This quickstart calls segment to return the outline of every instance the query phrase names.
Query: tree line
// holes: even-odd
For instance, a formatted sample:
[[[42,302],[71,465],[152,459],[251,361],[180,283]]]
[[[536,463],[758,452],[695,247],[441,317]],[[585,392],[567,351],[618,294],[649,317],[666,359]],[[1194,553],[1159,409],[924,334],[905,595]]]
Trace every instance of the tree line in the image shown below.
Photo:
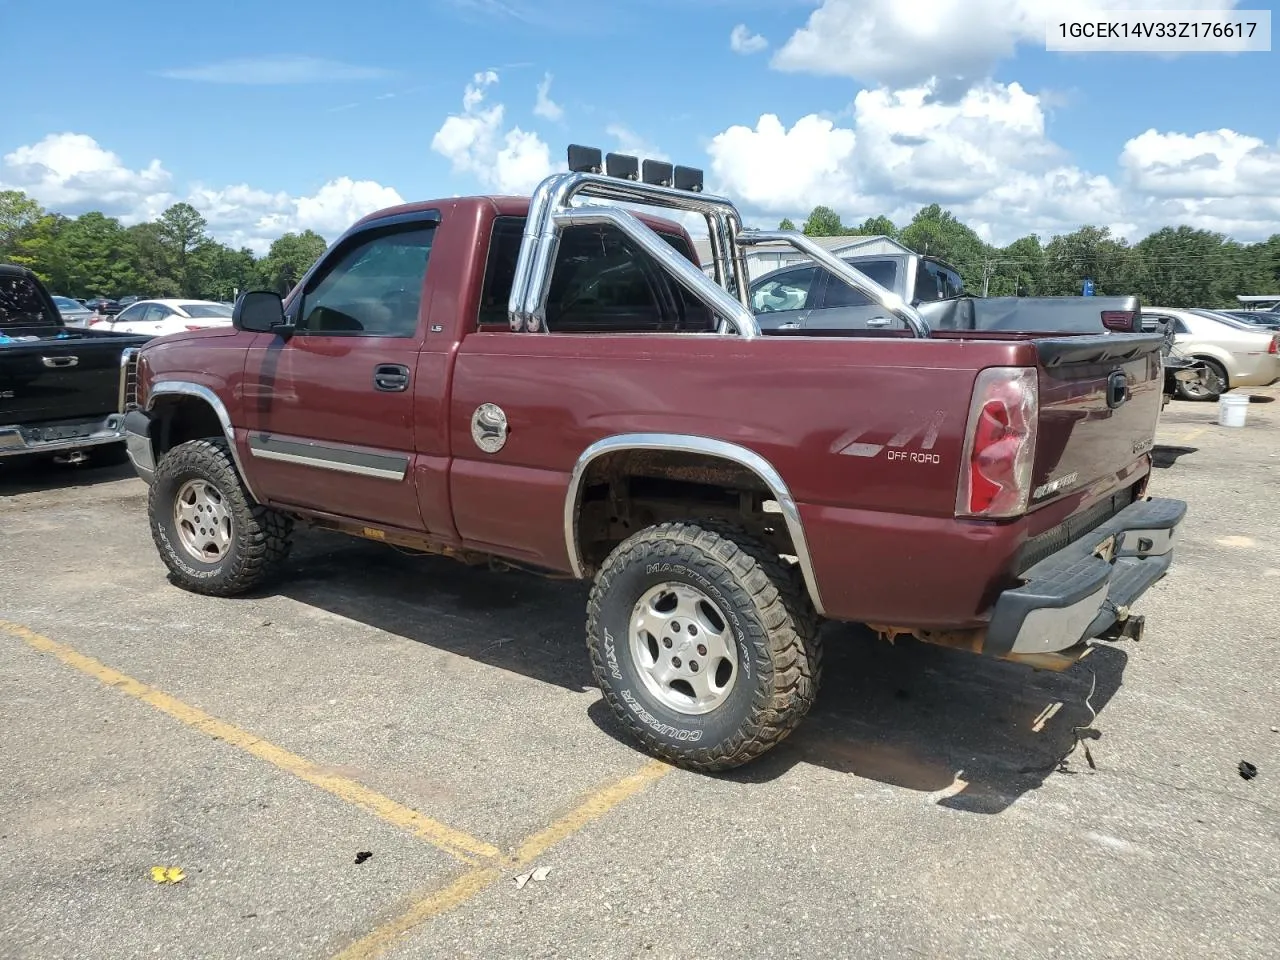
[[[247,246],[235,249],[210,237],[206,220],[190,203],[175,203],[154,220],[124,227],[119,220],[94,211],[73,217],[47,211],[20,190],[0,191],[0,262],[30,267],[54,294],[84,298],[102,296],[178,297],[230,301],[243,290],[267,288],[286,294],[327,247],[325,239],[313,231],[287,233],[272,243],[267,254],[259,259]]]
[[[1217,233],[1185,227],[1164,227],[1132,245],[1103,227],[1087,226],[1045,242],[1034,233],[1001,248],[988,244],[950,212],[935,204],[924,207],[902,228],[883,216],[870,217],[857,226],[845,225],[831,207],[816,206],[802,226],[810,236],[888,235],[916,252],[940,257],[958,269],[970,291],[992,295],[1059,296],[1080,295],[1084,279],[1092,279],[1096,295],[1138,295],[1144,303],[1163,306],[1237,307],[1237,294],[1280,294],[1280,233],[1255,244],[1242,244]],[[232,300],[237,291],[261,287],[287,293],[326,248],[326,240],[312,230],[280,236],[261,259],[247,248],[234,249],[210,237],[204,217],[189,203],[175,203],[154,220],[127,227],[97,211],[73,217],[47,211],[21,191],[0,191],[0,261],[29,266],[54,293],[75,297],[140,295]],[[788,218],[779,227],[795,229]]]
[[[1262,242],[1244,245],[1218,233],[1184,226],[1162,228],[1132,245],[1105,227],[1087,226],[1044,242],[1038,235],[1027,235],[1002,248],[989,245],[950,212],[935,204],[921,208],[908,224],[900,227],[884,216],[869,217],[859,226],[845,225],[831,207],[817,206],[803,225],[803,232],[811,236],[880,235],[891,237],[917,253],[933,255],[950,263],[961,273],[968,291],[996,296],[1080,296],[1085,279],[1092,279],[1096,295],[1138,295],[1144,304],[1172,307],[1239,307],[1238,295],[1280,295],[1280,232]],[[779,229],[796,229],[790,219],[781,221]]]

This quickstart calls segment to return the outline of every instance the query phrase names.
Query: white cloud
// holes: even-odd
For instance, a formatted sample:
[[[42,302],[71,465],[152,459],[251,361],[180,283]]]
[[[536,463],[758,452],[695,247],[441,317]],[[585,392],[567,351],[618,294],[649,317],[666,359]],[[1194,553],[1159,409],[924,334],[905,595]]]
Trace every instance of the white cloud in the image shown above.
[[[543,80],[537,85],[534,114],[556,122],[563,120],[564,112],[563,107],[550,99],[549,92],[553,76],[549,73],[545,73]]]
[[[1280,220],[1280,146],[1227,130],[1190,135],[1149,131],[1128,141],[1119,157],[1120,177],[1080,169],[1046,135],[1043,100],[1019,86],[988,81],[975,86],[953,103],[938,102],[929,87],[865,90],[856,96],[848,125],[810,113],[787,126],[774,114],[761,115],[755,127],[732,126],[711,139],[709,188],[740,200],[750,218],[765,221],[787,216],[799,222],[817,204],[832,206],[848,224],[882,213],[902,223],[924,205],[936,202],[946,206],[990,241],[1001,245],[1032,231],[1047,236],[1096,223],[1135,240],[1161,225],[1182,223],[1225,232],[1245,241],[1269,237]]]
[[[800,119],[788,130],[774,113],[761,116],[755,128],[733,126],[713,138],[709,146],[711,172],[720,190],[759,211],[790,213],[822,204],[848,210],[859,202],[854,156],[856,137],[854,130],[837,127],[832,121],[811,114]]]
[[[266,191],[243,184],[214,188],[196,182],[182,192],[175,189],[170,173],[156,159],[140,170],[129,169],[120,158],[86,134],[54,133],[31,145],[21,146],[4,156],[0,168],[0,189],[21,189],[49,209],[74,216],[95,209],[128,225],[153,219],[175,202],[186,200],[203,214],[214,237],[235,247],[248,246],[262,254],[272,241],[285,232],[312,229],[331,240],[365,214],[404,202],[397,191],[374,181],[338,177],[322,185],[313,195],[301,196]]]
[[[745,55],[757,53],[767,48],[768,42],[766,38],[759,34],[753,34],[745,24],[738,24],[732,30],[730,36],[730,47],[733,52]]]
[[[543,178],[564,167],[552,164],[549,147],[536,133],[525,131],[517,126],[504,130],[505,107],[501,104],[485,106],[486,90],[500,81],[497,72],[490,70],[475,74],[472,82],[464,89],[462,113],[449,116],[433,137],[432,149],[449,160],[455,173],[470,173],[487,188],[503,193],[528,194]]]
[[[989,78],[996,63],[1011,57],[1020,43],[1044,48],[1046,17],[1056,9],[1044,0],[822,0],[821,4],[775,54],[771,64],[779,70],[851,77],[894,87],[916,86],[936,77],[945,82],[939,92],[958,95],[975,82]],[[1084,0],[1068,5],[1072,15],[1087,9],[1177,10],[1192,6],[1202,9],[1231,9],[1236,0],[1199,0],[1193,5],[1184,0]]]
[[[161,71],[160,75],[166,78],[224,84],[249,85],[271,85],[304,84],[377,79],[389,76],[390,71],[381,68],[356,65],[313,57],[282,55],[267,57],[233,59],[192,67],[177,68]]]
[[[120,218],[127,223],[149,218],[175,199],[169,192],[173,178],[157,158],[141,169],[129,169],[118,155],[101,147],[91,136],[69,132],[48,135],[35,144],[21,146],[4,156],[0,174],[0,187],[22,190],[45,206],[74,214],[94,209]]]

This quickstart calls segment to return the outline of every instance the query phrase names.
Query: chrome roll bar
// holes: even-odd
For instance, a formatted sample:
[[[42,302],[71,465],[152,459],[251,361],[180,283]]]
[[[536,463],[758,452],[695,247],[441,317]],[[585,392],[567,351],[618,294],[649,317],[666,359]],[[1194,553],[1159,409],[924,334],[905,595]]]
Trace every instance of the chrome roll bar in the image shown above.
[[[749,276],[744,251],[745,246],[776,242],[788,243],[904,321],[917,337],[929,337],[929,328],[918,312],[900,297],[865,276],[797,231],[744,231],[736,206],[727,198],[593,173],[574,172],[551,175],[539,184],[531,198],[508,305],[509,320],[512,331],[546,332],[547,299],[562,230],[568,225],[609,224],[619,229],[659,262],[663,269],[717,316],[722,333],[727,323],[744,339],[761,335],[749,299]],[[601,205],[571,205],[580,196],[703,214],[707,222],[715,279],[709,278],[631,213],[618,207]]]

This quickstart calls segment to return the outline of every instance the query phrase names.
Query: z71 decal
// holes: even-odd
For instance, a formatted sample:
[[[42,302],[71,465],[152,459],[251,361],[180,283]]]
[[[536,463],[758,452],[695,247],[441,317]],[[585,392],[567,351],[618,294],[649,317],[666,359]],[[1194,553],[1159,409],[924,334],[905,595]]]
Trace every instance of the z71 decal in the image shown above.
[[[927,465],[939,465],[942,461],[940,455],[931,452],[936,443],[939,432],[947,415],[946,411],[935,411],[904,426],[884,444],[861,442],[859,438],[876,431],[878,427],[868,427],[844,434],[833,443],[829,451],[835,454],[865,458],[875,458],[885,451],[887,461]],[[906,449],[917,437],[921,438],[916,450]]]

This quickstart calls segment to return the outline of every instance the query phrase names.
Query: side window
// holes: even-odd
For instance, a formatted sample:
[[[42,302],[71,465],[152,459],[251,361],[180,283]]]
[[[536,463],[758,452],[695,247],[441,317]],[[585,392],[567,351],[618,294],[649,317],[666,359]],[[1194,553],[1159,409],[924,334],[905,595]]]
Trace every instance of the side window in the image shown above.
[[[1189,331],[1185,323],[1180,318],[1174,317],[1170,318],[1170,324],[1175,334],[1187,334]]]
[[[126,323],[139,322],[146,319],[146,313],[148,305],[136,304],[128,307],[116,315],[114,319],[116,323]]]
[[[752,309],[757,314],[801,310],[809,307],[810,294],[818,275],[817,267],[806,267],[786,272],[774,278],[768,279],[754,287],[751,292]]]
[[[919,263],[919,268],[916,279],[915,298],[918,302],[929,302],[957,297],[963,295],[963,287],[961,279],[955,272],[934,261],[922,259]]]
[[[300,332],[323,335],[411,337],[417,329],[423,284],[434,232],[434,224],[404,229],[371,233],[341,253],[335,263],[302,293]]]
[[[508,308],[525,222],[524,217],[499,217],[494,220],[478,315],[478,324],[483,327],[500,326],[505,329],[508,325]]]
[[[832,275],[828,280],[822,304],[822,308],[851,307],[869,306],[873,304],[871,298]],[[885,259],[854,262],[849,264],[875,282],[891,290],[896,288],[897,266],[894,261]]]
[[[669,282],[659,267],[623,233],[614,227],[579,226],[566,229],[562,234],[547,301],[547,325],[550,332],[627,332],[675,330]]]
[[[140,318],[143,322],[159,322],[169,317],[173,312],[166,306],[159,304],[153,304],[147,306]],[[130,306],[130,310],[135,309]]]

